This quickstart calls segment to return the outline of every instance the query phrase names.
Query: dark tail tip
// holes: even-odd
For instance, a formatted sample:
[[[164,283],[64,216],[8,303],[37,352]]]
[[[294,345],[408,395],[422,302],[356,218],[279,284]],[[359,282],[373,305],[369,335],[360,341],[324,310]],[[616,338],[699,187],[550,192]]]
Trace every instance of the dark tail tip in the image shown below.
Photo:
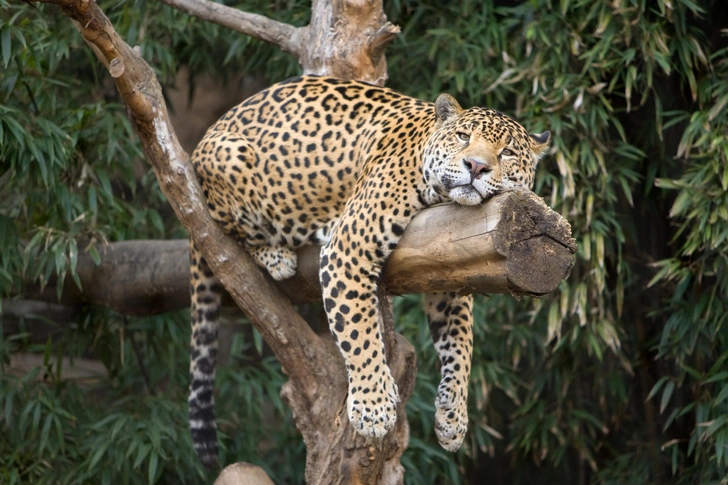
[[[211,469],[219,468],[218,457],[218,448],[216,432],[215,428],[202,428],[200,429],[191,429],[191,436],[196,451],[199,458],[205,466]]]
[[[189,406],[189,425],[192,441],[196,451],[201,461],[208,467],[214,468],[218,466],[218,448],[216,428],[214,412],[214,403],[210,392],[204,392],[191,395]]]

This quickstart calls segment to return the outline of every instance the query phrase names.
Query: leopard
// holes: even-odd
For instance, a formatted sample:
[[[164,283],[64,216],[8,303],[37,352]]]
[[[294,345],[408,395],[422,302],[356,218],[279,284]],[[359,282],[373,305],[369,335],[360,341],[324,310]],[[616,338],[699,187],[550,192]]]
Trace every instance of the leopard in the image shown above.
[[[551,132],[531,133],[510,117],[494,109],[477,107],[463,109],[452,95],[441,93],[432,104],[388,88],[359,81],[304,75],[272,85],[235,106],[211,126],[190,156],[211,216],[277,281],[293,276],[297,267],[297,249],[306,245],[321,244],[319,273],[323,306],[330,330],[345,363],[348,379],[347,416],[357,433],[371,439],[383,438],[395,425],[399,393],[386,359],[378,311],[378,286],[384,265],[412,218],[425,208],[442,203],[476,206],[497,194],[516,187],[532,188],[538,161],[547,150]],[[424,295],[424,308],[440,366],[441,379],[435,397],[435,434],[442,448],[454,452],[461,446],[468,427],[467,401],[473,344],[473,296],[448,292]],[[218,458],[213,396],[222,287],[196,246],[191,241],[191,320],[189,424],[195,449],[203,464],[214,465]]]

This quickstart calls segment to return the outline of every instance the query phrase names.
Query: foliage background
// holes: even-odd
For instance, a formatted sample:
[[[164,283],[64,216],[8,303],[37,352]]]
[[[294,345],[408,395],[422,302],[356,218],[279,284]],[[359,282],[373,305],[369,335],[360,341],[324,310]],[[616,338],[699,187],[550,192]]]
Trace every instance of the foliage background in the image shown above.
[[[408,410],[412,431],[411,445],[403,460],[409,484],[490,483],[698,484],[727,483],[728,469],[728,111],[728,6],[723,0],[532,0],[523,2],[394,0],[386,2],[388,19],[402,26],[402,34],[388,50],[389,87],[430,100],[443,91],[454,93],[463,105],[488,105],[513,115],[533,131],[552,130],[554,147],[539,168],[536,191],[570,221],[580,248],[575,269],[561,291],[542,300],[496,296],[479,300],[470,408],[471,427],[465,447],[453,456],[437,447],[432,428],[436,361],[417,296],[396,300],[400,328],[416,346],[421,370]],[[158,190],[107,76],[68,21],[56,8],[0,0],[0,297],[18,297],[24,280],[48,281],[54,272],[72,274],[79,251],[95,251],[105,240],[184,237]],[[99,308],[85,308],[74,323],[40,345],[21,326],[20,333],[1,332],[0,365],[7,365],[12,352],[44,352],[47,365],[25,376],[0,375],[0,483],[200,483],[212,481],[195,461],[186,429],[187,317],[184,312],[148,318],[127,318]],[[150,0],[100,2],[119,32],[142,53],[168,87],[183,64],[196,76],[209,73],[224,80],[238,72],[262,74],[273,83],[297,72],[295,60],[275,48],[191,18]],[[304,448],[278,395],[284,376],[254,334],[236,336],[229,364],[217,379],[225,461],[245,460],[262,465],[278,483],[301,483]],[[49,356],[91,356],[105,362],[110,378],[89,387],[61,381]],[[309,5],[305,2],[252,0],[230,4],[301,26],[308,21]]]

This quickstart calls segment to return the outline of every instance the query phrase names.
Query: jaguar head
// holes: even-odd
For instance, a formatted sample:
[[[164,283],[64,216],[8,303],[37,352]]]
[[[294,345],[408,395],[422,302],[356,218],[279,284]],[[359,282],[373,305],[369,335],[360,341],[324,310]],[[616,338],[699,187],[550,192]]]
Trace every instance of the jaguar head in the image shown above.
[[[435,130],[425,146],[423,172],[426,184],[441,196],[463,205],[476,205],[505,190],[519,186],[532,188],[536,166],[541,155],[547,150],[550,137],[549,130],[539,134],[530,134],[518,123],[509,117],[493,109],[474,107],[464,111],[452,96],[442,93],[435,102],[436,123]]]

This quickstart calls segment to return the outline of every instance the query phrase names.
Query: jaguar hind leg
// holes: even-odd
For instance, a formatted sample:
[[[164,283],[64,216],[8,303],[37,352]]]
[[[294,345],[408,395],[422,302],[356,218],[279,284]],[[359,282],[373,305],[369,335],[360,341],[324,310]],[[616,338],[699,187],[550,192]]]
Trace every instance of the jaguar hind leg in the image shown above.
[[[441,381],[438,387],[436,399],[435,432],[442,447],[449,451],[456,451],[461,445],[467,430],[468,418],[467,410],[468,384],[470,373],[473,341],[472,330],[472,296],[457,297],[455,293],[438,293],[425,296],[425,310],[428,316],[432,337],[441,365]]]
[[[250,250],[251,256],[255,259],[258,264],[266,268],[274,280],[280,281],[291,277],[295,274],[297,266],[297,255],[295,251],[287,247],[259,246]]]

